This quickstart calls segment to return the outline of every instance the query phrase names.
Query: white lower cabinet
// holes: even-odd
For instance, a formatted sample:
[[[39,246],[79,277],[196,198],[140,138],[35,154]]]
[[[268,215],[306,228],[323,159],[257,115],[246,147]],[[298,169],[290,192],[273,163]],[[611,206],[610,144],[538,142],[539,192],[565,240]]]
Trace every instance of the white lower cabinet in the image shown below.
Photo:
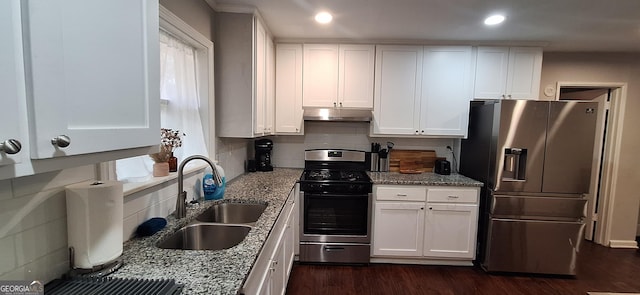
[[[375,205],[373,220],[372,261],[377,257],[384,258],[409,258],[414,260],[402,260],[403,264],[422,260],[443,260],[443,265],[455,261],[465,261],[469,262],[475,258],[475,249],[477,228],[479,188],[379,185],[374,188]]]
[[[295,198],[297,195],[297,189],[293,188],[281,213],[273,227],[270,234],[265,243],[242,289],[242,294],[252,295],[256,294],[267,295],[280,295],[285,294],[289,276],[293,264],[294,254],[295,238],[294,225],[297,214],[294,214],[295,202]]]
[[[464,258],[473,259],[475,254],[476,235],[478,212],[478,206],[474,204],[457,204],[427,203],[425,228],[424,251],[422,255],[432,257],[457,258]]]
[[[373,234],[374,240],[373,255],[421,256],[423,251],[423,239],[425,211],[424,208],[424,202],[376,202],[374,215],[375,217]]]

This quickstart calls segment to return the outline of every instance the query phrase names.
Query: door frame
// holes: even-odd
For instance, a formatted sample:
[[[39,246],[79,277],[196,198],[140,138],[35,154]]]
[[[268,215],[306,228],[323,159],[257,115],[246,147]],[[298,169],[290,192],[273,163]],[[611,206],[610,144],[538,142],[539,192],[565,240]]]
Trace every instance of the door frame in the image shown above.
[[[604,149],[604,158],[609,160],[602,163],[601,192],[598,202],[599,206],[597,217],[598,225],[592,240],[599,244],[611,247],[628,247],[628,245],[618,245],[611,241],[611,233],[613,224],[612,220],[617,188],[615,181],[618,177],[618,171],[615,167],[619,167],[623,125],[624,119],[624,112],[627,96],[627,83],[619,82],[580,82],[558,81],[556,87],[555,100],[559,100],[560,88],[607,88],[611,89],[610,100],[610,110]]]

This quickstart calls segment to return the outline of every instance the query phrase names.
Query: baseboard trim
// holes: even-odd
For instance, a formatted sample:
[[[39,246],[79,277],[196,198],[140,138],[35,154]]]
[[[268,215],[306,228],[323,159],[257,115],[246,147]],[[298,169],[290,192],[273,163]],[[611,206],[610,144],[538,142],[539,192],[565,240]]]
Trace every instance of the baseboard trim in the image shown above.
[[[437,259],[423,259],[401,258],[391,258],[375,257],[371,257],[370,262],[373,263],[379,263],[402,264],[430,265],[453,266],[473,266],[473,262],[469,260],[459,260]]]
[[[634,240],[610,240],[609,245],[612,248],[622,248],[637,249],[638,247],[638,243]]]

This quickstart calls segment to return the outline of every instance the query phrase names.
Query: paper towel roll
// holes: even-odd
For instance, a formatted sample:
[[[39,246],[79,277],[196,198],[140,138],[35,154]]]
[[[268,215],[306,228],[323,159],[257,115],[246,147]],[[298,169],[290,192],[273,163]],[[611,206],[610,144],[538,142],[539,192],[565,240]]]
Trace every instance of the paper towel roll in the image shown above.
[[[73,266],[75,268],[89,269],[112,261],[121,256],[123,249],[123,188],[122,183],[115,181],[107,181],[95,182],[91,181],[72,185],[66,187],[67,220],[68,236],[68,246],[73,247],[75,252]]]

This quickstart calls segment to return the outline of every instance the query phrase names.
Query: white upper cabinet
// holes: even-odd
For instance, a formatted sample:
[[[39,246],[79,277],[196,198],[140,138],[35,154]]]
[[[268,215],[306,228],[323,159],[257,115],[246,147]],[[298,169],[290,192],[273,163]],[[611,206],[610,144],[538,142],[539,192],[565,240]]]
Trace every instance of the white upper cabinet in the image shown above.
[[[338,44],[304,44],[303,81],[303,107],[334,107],[337,102],[338,74]]]
[[[338,106],[348,108],[373,108],[373,91],[375,59],[375,45],[339,45],[339,63],[338,86]]]
[[[266,70],[267,70],[266,77],[265,118],[264,124],[267,134],[274,134],[275,132],[275,63],[275,46],[272,39],[270,35],[267,35],[266,62],[267,63]]]
[[[266,131],[267,97],[267,51],[267,35],[263,25],[262,25],[260,21],[254,21],[255,29],[255,96],[254,133],[260,135]]]
[[[453,46],[449,47],[437,46],[430,46],[424,48],[423,65],[423,71],[421,107],[420,134],[439,136],[466,136],[468,127],[469,102],[472,94],[472,48],[468,46]]]
[[[0,180],[145,154],[157,150],[160,128],[158,12],[158,2],[141,0],[93,1],[89,4],[84,1],[65,0],[37,1],[8,0],[0,2],[0,37],[4,42],[0,49],[0,86],[3,104],[0,113],[4,123],[0,136]],[[110,16],[119,15],[117,20]]]
[[[277,134],[302,134],[303,127],[302,88],[302,76],[303,52],[301,44],[277,44],[276,49],[276,60],[275,97],[276,101],[275,130]]]
[[[303,81],[303,107],[333,107],[356,108],[373,108],[373,82],[375,49],[373,45],[304,44]]]
[[[0,132],[0,166],[20,163],[28,158],[28,152],[22,146],[28,144],[28,132],[26,128],[27,123],[25,86],[22,47],[20,7],[20,0],[0,1],[0,39],[4,41],[0,49],[0,85],[2,100],[2,106],[0,110],[0,116],[3,120],[3,125]]]
[[[396,135],[465,137],[467,131],[468,121],[468,105],[472,95],[471,86],[472,67],[473,63],[472,48],[468,46],[385,46],[377,46],[374,120],[371,133],[375,135]]]
[[[258,17],[251,14],[219,12],[217,17],[216,40],[216,104],[217,136],[224,137],[253,138],[274,133],[273,123],[274,111],[273,86],[274,80],[272,40],[267,29]]]
[[[375,87],[373,132],[375,134],[409,135],[416,134],[419,126],[422,73],[423,48],[419,46],[408,46],[380,45],[376,47]]]
[[[24,43],[27,95],[30,113],[31,157],[37,159],[84,154],[147,146],[158,143],[160,123],[159,104],[159,59],[158,46],[159,14],[157,1],[112,0],[108,1],[52,0],[24,2]]]
[[[497,99],[538,99],[541,73],[542,59],[542,49],[535,47],[478,47],[477,54],[475,81],[474,98]]]

